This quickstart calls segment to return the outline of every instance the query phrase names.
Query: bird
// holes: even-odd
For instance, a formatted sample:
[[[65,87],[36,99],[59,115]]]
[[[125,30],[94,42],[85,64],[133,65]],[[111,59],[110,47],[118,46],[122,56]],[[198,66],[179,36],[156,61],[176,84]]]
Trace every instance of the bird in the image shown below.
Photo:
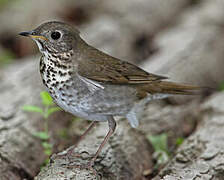
[[[30,37],[37,45],[42,55],[40,59],[40,73],[44,84],[47,90],[54,100],[56,104],[69,113],[87,120],[92,121],[91,125],[81,137],[83,137],[94,127],[97,122],[107,121],[109,129],[104,139],[93,157],[88,164],[89,167],[93,166],[96,159],[103,147],[114,132],[116,128],[115,116],[119,116],[126,117],[132,127],[137,128],[145,107],[147,103],[153,100],[165,98],[174,95],[193,95],[200,91],[201,87],[197,86],[177,83],[169,81],[167,77],[147,72],[135,65],[123,60],[111,56],[90,45],[81,38],[79,30],[71,25],[58,21],[50,21],[42,24],[33,30],[19,33],[20,35]]]

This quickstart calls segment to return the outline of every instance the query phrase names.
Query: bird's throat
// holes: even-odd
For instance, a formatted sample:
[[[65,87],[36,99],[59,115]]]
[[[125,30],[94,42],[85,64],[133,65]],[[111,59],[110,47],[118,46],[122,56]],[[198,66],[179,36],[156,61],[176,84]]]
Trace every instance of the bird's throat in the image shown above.
[[[43,82],[47,88],[47,89],[49,92],[53,97],[56,96],[56,92],[63,88],[65,88],[65,86],[68,86],[71,80],[72,72],[72,67],[69,63],[67,64],[58,62],[56,57],[50,56],[51,57],[43,55],[41,58],[40,63],[40,71]]]

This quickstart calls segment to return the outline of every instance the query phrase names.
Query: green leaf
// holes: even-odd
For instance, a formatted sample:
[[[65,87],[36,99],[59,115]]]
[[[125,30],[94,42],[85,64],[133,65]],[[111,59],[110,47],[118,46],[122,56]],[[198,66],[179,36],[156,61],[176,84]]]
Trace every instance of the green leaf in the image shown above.
[[[147,136],[148,139],[151,143],[155,151],[163,151],[168,152],[167,138],[167,134],[163,133],[164,134],[156,135],[152,136],[152,135]]]
[[[221,82],[218,89],[221,91],[224,91],[224,82],[222,82],[222,84]]]
[[[50,163],[50,158],[47,158],[47,160],[46,158],[40,168],[41,172],[46,166],[47,165]]]
[[[53,145],[47,142],[42,142],[42,147],[43,145],[44,149],[52,149]]]
[[[49,108],[47,111],[47,116],[50,116],[52,113],[63,110],[59,107],[51,107],[53,108]]]
[[[46,160],[45,158],[44,165],[45,166],[50,163],[50,159],[48,157]]]
[[[53,99],[52,98],[49,94],[48,92],[44,91],[43,90],[40,94],[42,100],[42,104],[46,106],[54,105]]]
[[[176,145],[179,146],[183,143],[184,139],[185,138],[180,137],[176,139]]]
[[[52,150],[50,149],[45,149],[44,151],[45,155],[50,156],[52,154]]]
[[[15,56],[12,52],[8,50],[4,50],[0,55],[0,66],[5,65],[7,65],[11,63],[15,57]],[[1,0],[0,3],[1,5]]]
[[[157,159],[157,165],[162,165],[168,162],[169,158],[169,156],[167,152],[163,151],[156,151],[153,155],[154,158]]]
[[[68,139],[69,135],[68,133],[68,129],[67,128],[63,128],[62,130],[61,128],[57,134],[61,137],[59,138]]]
[[[83,119],[78,117],[74,117],[73,119],[72,117],[72,122],[83,120]]]
[[[44,132],[45,131],[41,131],[39,132],[33,133],[34,136],[42,140],[48,140],[49,138],[49,137],[48,133]]]
[[[43,114],[43,109],[37,106],[28,105],[24,105],[22,108],[22,110],[32,112],[37,112]]]
[[[153,156],[157,161],[156,165],[158,169],[159,166],[164,164],[168,162],[169,158],[169,152],[167,142],[167,134],[163,133],[163,134],[152,136],[151,135],[147,136],[148,140],[150,141],[155,151],[153,154]]]

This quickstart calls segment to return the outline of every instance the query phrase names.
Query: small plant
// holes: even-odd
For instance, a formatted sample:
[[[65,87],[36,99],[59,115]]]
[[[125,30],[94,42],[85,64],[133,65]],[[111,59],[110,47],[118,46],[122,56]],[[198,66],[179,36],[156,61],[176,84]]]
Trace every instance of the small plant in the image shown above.
[[[51,97],[46,91],[44,91],[40,93],[40,96],[42,100],[42,103],[43,107],[36,106],[32,105],[26,105],[22,108],[24,111],[33,112],[39,113],[43,118],[44,122],[44,130],[42,131],[37,132],[33,133],[34,136],[38,138],[42,141],[42,146],[44,149],[45,156],[46,154],[48,158],[46,159],[44,164],[46,165],[49,161],[49,157],[52,153],[53,146],[50,142],[50,137],[48,127],[48,117],[53,114],[53,113],[61,110],[61,108],[55,106],[55,105],[52,98]]]
[[[67,128],[62,128],[64,129],[60,129],[58,132],[58,136],[62,139],[68,139],[69,136]]]
[[[156,135],[148,135],[147,138],[149,140],[153,147],[155,152],[154,152],[153,156],[157,161],[156,168],[161,167],[159,166],[163,165],[168,162],[170,154],[168,148],[167,138],[167,134],[163,133],[164,134]]]
[[[224,82],[220,83],[220,84],[218,88],[220,91],[224,91]]]
[[[183,143],[184,139],[183,137],[178,137],[176,140],[176,145],[179,146]]]
[[[12,52],[8,50],[5,50],[1,53],[0,58],[0,67],[2,67],[11,63],[15,57],[15,56]]]

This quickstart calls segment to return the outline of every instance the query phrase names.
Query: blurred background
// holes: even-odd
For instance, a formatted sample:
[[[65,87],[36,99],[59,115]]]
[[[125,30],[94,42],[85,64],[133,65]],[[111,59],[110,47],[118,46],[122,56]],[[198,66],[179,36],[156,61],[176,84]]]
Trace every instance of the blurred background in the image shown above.
[[[40,92],[44,90],[39,74],[39,62],[40,54],[34,42],[18,35],[19,32],[31,30],[46,21],[59,20],[72,24],[80,30],[82,38],[91,45],[115,57],[134,63],[151,72],[167,76],[176,81],[217,88],[224,90],[224,4],[224,0],[95,0],[10,0],[0,0],[0,129],[7,129],[4,132],[0,131],[0,136],[4,139],[0,143],[0,154],[6,153],[5,157],[9,158],[12,165],[19,162],[18,167],[26,169],[27,176],[32,177],[37,174],[45,159],[49,156],[48,152],[43,153],[43,149],[48,150],[36,140],[29,137],[35,131],[39,131],[43,129],[42,117],[37,114],[28,113],[21,110],[24,105],[45,105],[41,101]],[[180,117],[180,121],[170,116],[172,121],[167,122],[167,110],[164,105],[154,107],[150,113],[158,112],[158,117],[146,116],[148,122],[138,128],[142,133],[160,133],[164,131],[172,130],[171,145],[179,137],[188,137],[196,128],[196,120],[191,108]],[[52,138],[46,140],[54,146],[50,153],[59,151],[73,144],[86,128],[89,122],[78,120],[72,116],[59,111],[50,118],[55,121],[49,121]],[[172,106],[185,104],[193,99],[192,97],[179,97],[166,100],[165,104]],[[152,126],[156,119],[162,118],[165,122]],[[181,126],[174,126],[178,121]],[[9,146],[13,151],[8,152]],[[0,164],[0,176],[2,173]],[[19,143],[20,148],[16,149]],[[173,113],[176,117],[178,113]],[[16,161],[14,157],[19,157]],[[200,102],[197,105],[191,107],[199,106]],[[8,174],[12,172],[7,170]]]
[[[77,26],[81,32],[81,36],[88,42],[98,48],[114,56],[137,63],[139,63],[155,53],[159,50],[154,40],[158,33],[162,32],[180,20],[180,16],[191,7],[199,6],[200,0],[171,0],[167,1],[161,0],[115,0],[111,1],[97,0],[81,0],[83,1],[75,0],[56,1],[52,0],[47,1],[43,0],[37,1],[13,0],[15,1],[0,0],[0,21],[1,25],[0,30],[0,61],[1,67],[14,61],[17,60],[21,61],[24,57],[38,53],[37,47],[32,42],[27,39],[19,37],[18,32],[32,29],[44,22],[51,20],[61,20]]]

